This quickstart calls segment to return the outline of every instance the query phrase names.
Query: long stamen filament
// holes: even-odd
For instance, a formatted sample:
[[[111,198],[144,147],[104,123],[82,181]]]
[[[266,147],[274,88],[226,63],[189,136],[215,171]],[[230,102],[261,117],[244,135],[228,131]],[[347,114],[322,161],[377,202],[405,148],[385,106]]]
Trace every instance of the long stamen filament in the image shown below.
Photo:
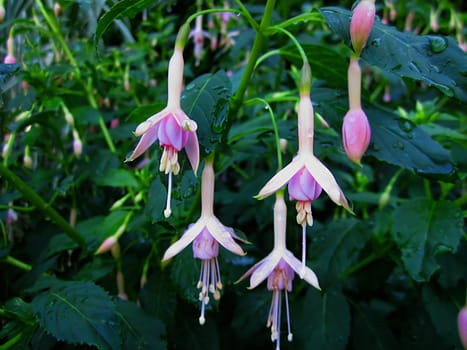
[[[172,171],[170,170],[168,174],[168,187],[167,196],[166,209],[164,210],[164,214],[165,218],[166,218],[170,217],[171,213],[171,200],[172,182]]]
[[[301,269],[299,275],[301,279],[303,279],[305,275],[306,265],[306,222],[302,223],[302,264]]]
[[[288,298],[288,293],[286,288],[284,291],[285,295],[286,307],[287,323],[288,327],[288,340],[290,343],[293,339],[293,335],[291,331],[290,320],[290,316]]]

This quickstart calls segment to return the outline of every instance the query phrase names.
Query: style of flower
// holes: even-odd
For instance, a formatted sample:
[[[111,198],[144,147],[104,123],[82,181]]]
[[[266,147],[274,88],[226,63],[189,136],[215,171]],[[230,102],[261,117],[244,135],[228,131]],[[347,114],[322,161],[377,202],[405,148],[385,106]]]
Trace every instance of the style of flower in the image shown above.
[[[201,314],[198,321],[202,326],[205,322],[205,307],[210,302],[209,294],[210,292],[216,301],[220,298],[220,292],[223,288],[220,273],[219,266],[217,258],[219,253],[219,244],[234,254],[245,255],[244,251],[233,239],[240,239],[235,234],[232,228],[224,226],[214,214],[213,209],[214,187],[214,180],[215,176],[213,168],[212,161],[206,160],[202,175],[202,182],[201,186],[202,196],[202,204],[201,215],[197,222],[189,226],[180,239],[171,245],[166,251],[163,257],[163,262],[173,257],[193,242],[193,256],[201,260],[201,268],[199,280],[197,286],[200,290],[199,299],[201,302]]]
[[[288,292],[292,292],[292,282],[294,278],[295,272],[300,274],[304,280],[314,287],[320,290],[318,279],[315,273],[307,267],[302,266],[300,262],[286,247],[286,227],[287,209],[282,193],[277,193],[274,208],[274,247],[271,253],[265,258],[256,264],[243,275],[240,280],[250,276],[250,289],[254,288],[267,278],[267,287],[273,294],[267,322],[267,327],[271,327],[271,340],[276,342],[276,349],[280,350],[280,328],[282,296],[282,291],[284,291],[288,334],[288,340],[292,341],[293,335],[291,331],[289,306],[288,301]]]
[[[168,175],[168,187],[167,204],[164,212],[165,218],[171,215],[170,203],[171,199],[172,174],[177,175],[180,169],[178,161],[178,153],[184,148],[193,170],[196,174],[199,163],[199,146],[196,132],[197,126],[196,122],[190,119],[182,109],[180,104],[183,81],[183,71],[184,67],[183,52],[181,48],[176,47],[173,55],[169,62],[168,77],[168,100],[167,107],[149,118],[137,126],[134,134],[141,137],[134,151],[125,161],[131,161],[138,157],[150,147],[155,141],[159,140],[159,144],[163,147],[163,152],[160,163],[160,171]]]
[[[375,0],[361,0],[358,4],[353,10],[352,17],[350,23],[350,34],[353,47],[358,57],[365,46],[372,29],[375,17]]]

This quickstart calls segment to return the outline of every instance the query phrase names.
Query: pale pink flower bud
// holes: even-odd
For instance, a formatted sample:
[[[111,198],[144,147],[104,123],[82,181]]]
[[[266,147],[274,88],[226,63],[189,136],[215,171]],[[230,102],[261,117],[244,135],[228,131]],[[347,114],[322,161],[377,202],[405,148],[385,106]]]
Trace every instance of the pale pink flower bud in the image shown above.
[[[279,142],[280,144],[280,149],[282,153],[285,153],[287,148],[287,144],[288,144],[287,140],[283,138],[280,138]]]
[[[95,253],[96,254],[101,254],[110,251],[117,241],[118,240],[114,237],[116,236],[111,236],[104,240],[104,241],[100,246]]]
[[[439,29],[439,25],[438,16],[437,14],[433,8],[431,8],[430,15],[430,28],[435,32],[437,32]]]
[[[110,123],[110,128],[113,129],[117,128],[119,125],[119,119],[115,118],[113,118]]]
[[[74,139],[73,144],[73,150],[74,154],[78,157],[82,154],[83,145],[81,140],[79,137],[78,133],[75,131],[73,131],[73,135]]]
[[[458,326],[459,336],[463,345],[464,349],[466,349],[467,350],[467,306],[464,306],[460,311],[458,315],[457,322],[458,320]]]
[[[57,2],[55,2],[53,9],[55,16],[57,16],[58,17],[61,13],[61,5]]]
[[[360,161],[369,144],[371,136],[371,129],[366,115],[362,109],[352,109],[345,115],[342,128],[343,143],[345,151],[349,159],[360,165]]]
[[[33,167],[33,163],[32,159],[29,154],[25,154],[23,157],[23,165],[27,168],[32,169]]]
[[[361,0],[359,4],[354,8],[352,16],[350,23],[350,34],[353,47],[358,56],[361,52],[366,43],[368,38],[371,32],[374,21],[375,15],[375,5],[374,0]]]
[[[3,63],[6,64],[14,64],[17,62],[15,57],[14,54],[14,38],[10,35],[7,40],[7,54],[4,59]]]
[[[6,14],[5,7],[2,5],[0,5],[0,23],[4,21],[5,15]]]

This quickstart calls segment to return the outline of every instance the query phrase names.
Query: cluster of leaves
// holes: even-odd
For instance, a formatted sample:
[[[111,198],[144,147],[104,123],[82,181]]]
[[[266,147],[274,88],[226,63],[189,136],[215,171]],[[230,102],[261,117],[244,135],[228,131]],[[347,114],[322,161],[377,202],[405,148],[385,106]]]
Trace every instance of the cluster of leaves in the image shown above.
[[[269,254],[272,246],[272,198],[257,202],[253,197],[277,168],[271,112],[275,115],[280,136],[288,140],[283,161],[289,161],[296,151],[296,121],[297,83],[301,60],[297,49],[281,31],[251,25],[261,22],[265,9],[263,2],[236,2],[236,10],[251,17],[234,16],[228,23],[232,43],[210,49],[197,67],[190,42],[185,49],[185,90],[182,97],[182,109],[197,122],[202,158],[216,150],[216,213],[223,223],[245,234],[251,244],[244,247],[248,256],[237,258],[222,249],[220,259],[224,290],[221,300],[210,305],[205,326],[198,325],[197,283],[199,268],[188,248],[166,265],[160,263],[163,252],[199,216],[199,182],[183,156],[173,195],[173,216],[167,220],[163,217],[167,179],[157,170],[161,151],[152,147],[144,160],[122,163],[137,141],[132,134],[136,124],[164,107],[167,93],[167,65],[178,28],[198,9],[191,1],[122,0],[108,9],[105,1],[63,1],[59,17],[36,1],[7,1],[7,16],[0,28],[4,39],[13,26],[20,65],[0,67],[3,107],[0,113],[0,136],[5,142],[0,174],[0,326],[1,348],[67,349],[96,347],[102,349],[271,349],[269,334],[264,326],[271,296],[263,286],[251,291],[234,282],[251,264]],[[309,231],[309,265],[318,275],[323,292],[309,288],[297,278],[290,298],[294,341],[282,348],[351,349],[462,349],[456,333],[456,314],[465,302],[467,263],[465,227],[466,127],[465,118],[467,58],[449,32],[447,12],[440,16],[442,35],[417,35],[400,31],[407,10],[400,8],[395,28],[377,20],[361,59],[365,77],[362,102],[372,128],[371,144],[361,168],[346,160],[339,133],[347,105],[347,68],[349,53],[349,2],[331,8],[317,2],[312,9],[294,0],[276,4],[270,25],[286,28],[298,39],[310,61],[314,80],[311,94],[316,112],[330,124],[329,129],[316,122],[315,152],[333,172],[357,213],[352,218],[323,195],[313,203],[314,224]],[[293,203],[289,203],[288,248],[297,254],[301,250]],[[251,76],[245,68],[253,43],[260,37],[263,55]],[[104,239],[120,231],[119,249],[105,255],[93,255]],[[423,1],[412,1],[409,8],[417,12],[417,24],[429,28],[428,12]],[[73,153],[73,131],[79,135],[84,147],[81,154]],[[221,38],[219,17],[213,16],[212,34]],[[383,101],[383,90],[390,89],[391,102]],[[455,9],[456,4],[444,1],[444,8]],[[242,86],[247,88],[245,96],[238,96]],[[64,118],[68,109],[74,123]]]

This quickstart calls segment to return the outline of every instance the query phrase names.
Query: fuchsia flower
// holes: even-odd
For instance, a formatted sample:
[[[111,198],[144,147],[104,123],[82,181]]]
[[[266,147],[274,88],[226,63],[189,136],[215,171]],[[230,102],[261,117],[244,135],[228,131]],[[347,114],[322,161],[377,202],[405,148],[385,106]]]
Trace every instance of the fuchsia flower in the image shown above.
[[[201,314],[198,320],[202,326],[205,322],[205,307],[210,302],[209,293],[213,295],[214,299],[218,300],[223,286],[222,285],[218,261],[217,259],[219,252],[219,244],[235,254],[241,255],[245,255],[244,251],[234,240],[234,238],[239,239],[235,234],[232,228],[227,227],[222,224],[214,214],[213,210],[214,186],[214,173],[212,161],[206,160],[202,175],[202,182],[201,186],[202,196],[202,205],[201,216],[195,224],[190,225],[179,240],[171,245],[166,251],[163,257],[163,261],[170,259],[181,251],[193,242],[193,251],[194,257],[201,260],[201,270],[197,288],[201,290],[199,296],[201,303]]]
[[[145,121],[138,125],[134,133],[137,136],[142,136],[134,151],[125,161],[131,161],[138,157],[150,147],[155,141],[159,140],[159,144],[163,147],[163,152],[160,163],[160,170],[169,176],[167,201],[167,205],[164,214],[167,218],[171,215],[170,202],[171,196],[172,174],[177,175],[180,169],[178,161],[178,152],[184,148],[193,170],[196,174],[199,162],[199,146],[196,132],[197,126],[196,122],[190,119],[182,109],[180,103],[183,81],[183,72],[184,66],[183,53],[182,49],[176,46],[174,53],[169,63],[168,76],[168,100],[167,107],[158,113],[150,117]]]
[[[358,56],[359,56],[363,48],[366,44],[369,36],[371,32],[375,17],[375,0],[361,0],[358,4],[353,10],[352,17],[350,23],[350,34],[353,47]]]
[[[276,349],[280,349],[280,328],[282,291],[284,291],[286,306],[286,310],[288,330],[288,340],[292,341],[293,336],[291,331],[290,322],[290,317],[288,301],[288,292],[292,291],[292,282],[294,278],[295,272],[303,276],[302,278],[311,285],[320,290],[318,279],[315,273],[307,267],[302,265],[298,259],[286,247],[286,230],[287,208],[282,193],[277,193],[274,209],[274,248],[270,254],[247,271],[240,279],[240,281],[251,275],[250,280],[250,289],[254,288],[267,278],[267,288],[272,291],[273,295],[267,323],[267,327],[271,327],[271,340],[276,342]]]
[[[342,128],[342,135],[344,148],[348,158],[357,164],[360,165],[361,158],[367,149],[371,138],[371,129],[366,115],[361,107],[361,70],[358,61],[358,57],[352,57],[349,64],[348,75],[348,83],[349,103],[350,109],[344,117]]]
[[[190,32],[189,37],[193,37],[194,43],[194,56],[196,60],[195,64],[198,66],[200,62],[202,56],[204,39],[205,37],[210,38],[210,34],[202,29],[202,16],[197,16],[196,19],[195,29]]]
[[[459,312],[457,321],[458,323],[458,328],[459,336],[461,340],[463,347],[467,350],[467,306],[464,306]]]

